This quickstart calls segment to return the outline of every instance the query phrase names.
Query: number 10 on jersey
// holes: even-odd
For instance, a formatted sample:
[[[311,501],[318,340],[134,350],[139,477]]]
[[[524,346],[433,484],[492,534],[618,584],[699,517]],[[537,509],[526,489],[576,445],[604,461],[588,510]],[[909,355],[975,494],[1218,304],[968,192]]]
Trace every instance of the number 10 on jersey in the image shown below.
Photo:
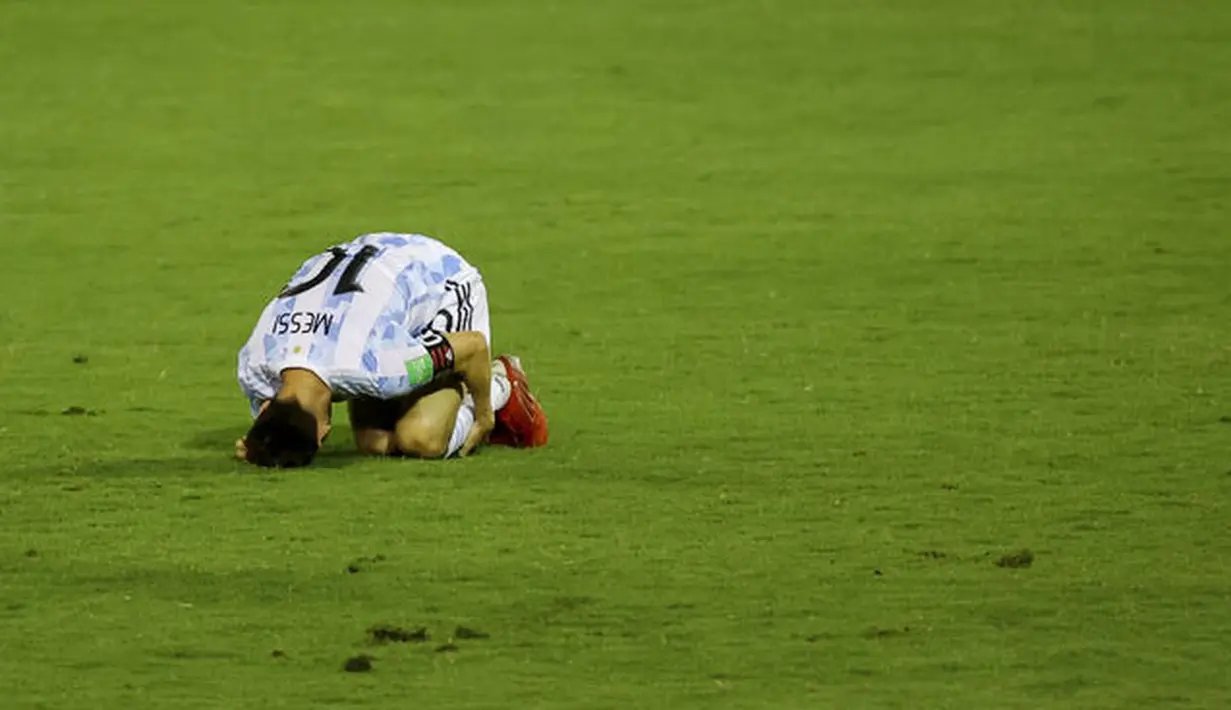
[[[346,267],[337,282],[332,295],[337,296],[364,291],[360,281],[364,270],[368,264],[379,252],[379,248],[368,244],[352,255],[340,247],[332,247],[327,253],[331,258],[315,276],[299,284],[288,284],[278,297],[285,298],[296,296],[321,286],[345,263]]]

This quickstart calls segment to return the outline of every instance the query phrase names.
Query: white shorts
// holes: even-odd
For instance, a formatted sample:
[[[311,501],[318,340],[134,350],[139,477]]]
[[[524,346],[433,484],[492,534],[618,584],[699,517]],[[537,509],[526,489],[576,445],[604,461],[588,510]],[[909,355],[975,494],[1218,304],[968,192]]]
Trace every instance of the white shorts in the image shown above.
[[[486,288],[479,271],[474,271],[456,280],[445,281],[445,293],[439,303],[437,312],[426,329],[442,334],[475,331],[483,334],[490,350],[492,346],[490,314]]]

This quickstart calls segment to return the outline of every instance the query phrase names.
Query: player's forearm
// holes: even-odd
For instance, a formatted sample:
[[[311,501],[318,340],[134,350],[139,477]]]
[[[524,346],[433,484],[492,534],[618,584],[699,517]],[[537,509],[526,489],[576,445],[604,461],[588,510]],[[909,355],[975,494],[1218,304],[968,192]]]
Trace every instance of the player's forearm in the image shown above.
[[[454,370],[461,378],[474,399],[477,412],[480,414],[491,409],[491,356],[486,340],[481,332],[451,333],[446,335],[454,354]]]

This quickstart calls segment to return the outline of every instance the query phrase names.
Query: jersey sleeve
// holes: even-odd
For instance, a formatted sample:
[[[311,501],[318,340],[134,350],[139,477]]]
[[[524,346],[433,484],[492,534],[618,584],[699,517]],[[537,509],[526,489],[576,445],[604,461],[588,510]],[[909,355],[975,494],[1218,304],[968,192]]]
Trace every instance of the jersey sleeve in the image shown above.
[[[452,369],[454,363],[453,352],[447,340],[437,334],[429,332],[419,338],[395,347],[385,347],[364,357],[375,365],[365,385],[358,388],[354,395],[385,400],[398,398],[409,394],[433,381],[437,376]]]
[[[240,352],[238,360],[237,377],[240,388],[249,401],[251,415],[254,419],[258,415],[261,404],[275,396],[276,392],[263,369],[252,362],[248,346]]]

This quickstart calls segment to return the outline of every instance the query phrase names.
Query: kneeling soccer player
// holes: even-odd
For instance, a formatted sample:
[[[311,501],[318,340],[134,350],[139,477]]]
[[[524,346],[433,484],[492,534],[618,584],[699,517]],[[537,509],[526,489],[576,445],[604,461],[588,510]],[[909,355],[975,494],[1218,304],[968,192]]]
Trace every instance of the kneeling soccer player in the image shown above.
[[[542,446],[547,442],[547,418],[529,388],[518,358],[506,355],[491,361],[489,311],[484,283],[478,270],[447,245],[423,235],[383,233],[365,235],[308,259],[264,311],[238,358],[238,382],[250,401],[254,423],[246,436],[236,442],[236,457],[264,467],[293,467],[309,465],[330,430],[333,401],[348,401],[357,448],[365,454],[435,458],[465,455],[484,442],[520,447]]]

